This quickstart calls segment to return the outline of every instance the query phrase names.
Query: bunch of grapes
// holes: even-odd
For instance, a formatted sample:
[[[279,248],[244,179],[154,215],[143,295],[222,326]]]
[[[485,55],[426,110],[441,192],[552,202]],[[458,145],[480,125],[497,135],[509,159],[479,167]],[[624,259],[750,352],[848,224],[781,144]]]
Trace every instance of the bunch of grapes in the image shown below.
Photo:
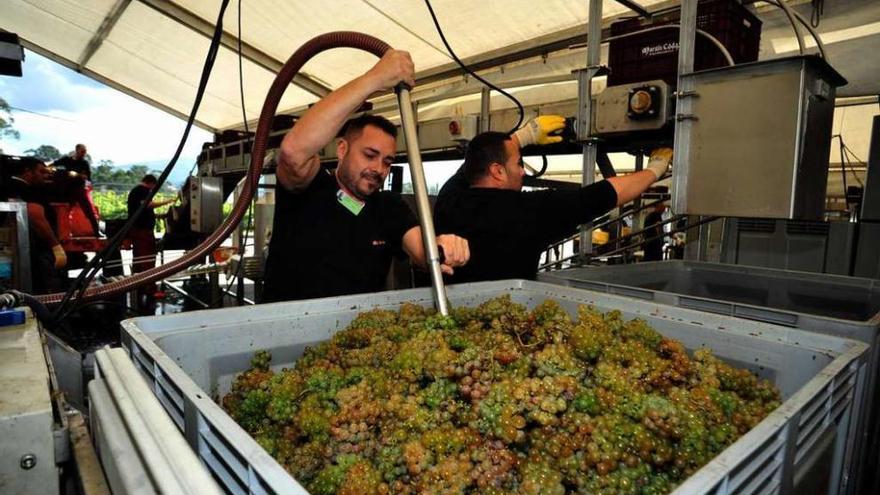
[[[271,369],[271,355],[257,351],[248,370],[238,375],[221,405],[312,494],[441,494],[476,493],[493,495],[589,493],[608,494],[662,494],[670,491],[761,420],[781,403],[774,385],[714,357],[708,349],[697,349],[691,356],[679,342],[664,337],[641,320],[626,321],[618,311],[604,313],[583,305],[574,319],[554,301],[543,302],[530,311],[504,295],[474,308],[456,307],[448,318],[417,305],[403,304],[398,311],[373,310],[361,314],[328,341],[306,350],[292,369]]]

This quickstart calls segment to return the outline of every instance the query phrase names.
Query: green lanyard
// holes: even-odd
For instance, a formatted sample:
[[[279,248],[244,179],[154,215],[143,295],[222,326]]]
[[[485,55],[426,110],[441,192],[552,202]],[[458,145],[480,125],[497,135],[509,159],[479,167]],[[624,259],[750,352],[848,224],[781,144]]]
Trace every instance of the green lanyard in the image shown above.
[[[366,203],[350,195],[341,189],[339,189],[336,194],[338,202],[356,216],[362,211]]]

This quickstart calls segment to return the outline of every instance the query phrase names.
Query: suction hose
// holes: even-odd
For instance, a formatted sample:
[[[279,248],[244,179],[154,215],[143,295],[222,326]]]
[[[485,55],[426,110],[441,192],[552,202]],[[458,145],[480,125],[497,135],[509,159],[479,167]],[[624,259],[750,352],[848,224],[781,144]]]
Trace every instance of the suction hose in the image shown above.
[[[261,112],[252,148],[251,162],[242,191],[230,214],[225,220],[206,240],[180,258],[163,265],[106,285],[89,287],[82,296],[82,300],[90,300],[102,298],[129,291],[141,285],[155,282],[168,277],[200,261],[230,235],[246,213],[249,204],[256,190],[262,171],[262,167],[266,152],[271,123],[282,95],[294,77],[306,62],[321,52],[336,48],[351,48],[363,50],[380,57],[391,47],[384,42],[363,33],[339,31],[317,36],[306,43],[291,56],[278,73],[268,93]],[[64,293],[53,293],[36,297],[42,304],[57,304],[64,298]]]

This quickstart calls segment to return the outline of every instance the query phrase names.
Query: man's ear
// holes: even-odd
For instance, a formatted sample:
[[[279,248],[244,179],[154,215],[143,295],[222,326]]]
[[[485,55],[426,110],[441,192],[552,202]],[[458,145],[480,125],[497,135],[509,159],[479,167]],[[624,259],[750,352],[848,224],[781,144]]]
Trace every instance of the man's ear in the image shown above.
[[[491,162],[488,168],[489,175],[495,180],[504,182],[506,179],[506,169],[504,165],[497,162]]]
[[[344,159],[346,154],[349,150],[349,145],[346,139],[340,138],[337,144],[337,159],[340,161]]]

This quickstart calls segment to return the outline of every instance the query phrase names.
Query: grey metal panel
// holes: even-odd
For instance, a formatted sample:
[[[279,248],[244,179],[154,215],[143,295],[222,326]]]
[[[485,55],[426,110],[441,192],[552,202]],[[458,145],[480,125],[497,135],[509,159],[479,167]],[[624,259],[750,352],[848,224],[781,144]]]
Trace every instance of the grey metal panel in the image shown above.
[[[223,179],[219,177],[192,177],[190,185],[190,198],[191,227],[194,232],[211,233],[219,226],[223,219],[222,206],[224,201],[223,186]]]
[[[866,344],[773,325],[599,293],[539,283],[513,280],[449,286],[448,296],[453,304],[474,306],[492,297],[509,294],[513,300],[531,307],[549,298],[557,301],[567,312],[575,312],[580,304],[590,304],[603,311],[619,309],[626,318],[641,317],[663,334],[680,340],[689,350],[708,345],[720,357],[775,381],[787,402],[761,423],[677,488],[675,494],[706,493],[726,494],[746,490],[750,484],[768,483],[776,487],[807,479],[816,468],[830,481],[827,492],[836,493],[847,483],[838,474],[849,472],[850,452],[846,449],[855,434],[848,418],[859,415],[864,384]],[[376,308],[396,308],[404,301],[428,306],[432,302],[430,289],[409,290],[274,304],[124,320],[122,342],[136,364],[152,383],[154,393],[177,395],[187,400],[163,402],[171,416],[196,414],[212,434],[199,436],[191,446],[201,453],[213,448],[228,451],[223,465],[234,472],[250,473],[247,478],[235,477],[226,488],[231,493],[263,490],[269,493],[303,493],[302,488],[215,403],[204,398],[227,393],[235,375],[246,369],[255,349],[270,349],[277,367],[290,366],[303,352],[306,347],[327,339],[346,325],[361,311]],[[824,449],[833,449],[831,464],[818,462]]]
[[[680,78],[693,84],[696,97],[688,98],[693,115],[678,116],[688,120],[689,128],[679,123],[675,142],[690,142],[690,147],[677,154],[676,173],[686,175],[675,180],[673,209],[678,213],[747,217],[820,219],[823,212],[835,88],[844,81],[824,62],[808,57],[794,57],[740,65],[688,74]]]
[[[853,266],[855,262],[855,258],[852,253],[856,253],[856,231],[858,227],[855,224],[847,222],[831,222],[829,225],[829,233],[826,244],[825,267],[824,273],[848,276],[848,275],[859,276],[858,274],[853,273]]]
[[[55,460],[55,452],[53,408],[49,385],[50,377],[36,321],[28,310],[25,324],[0,328],[0,493],[7,494],[37,493],[44,494],[54,494],[59,492],[59,475]],[[29,468],[22,468],[29,458],[32,462]]]
[[[861,213],[861,220],[866,221],[880,221],[880,115],[873,117],[872,129],[869,153],[867,164],[867,174],[864,191],[864,196]]]
[[[868,222],[862,222],[859,226],[859,234],[857,255],[855,262],[854,275],[861,277],[867,277],[875,279],[880,279],[880,223]]]
[[[722,245],[721,261],[725,263],[841,275],[851,275],[854,261],[857,224],[850,222],[822,222],[769,219],[727,218],[724,230]]]

